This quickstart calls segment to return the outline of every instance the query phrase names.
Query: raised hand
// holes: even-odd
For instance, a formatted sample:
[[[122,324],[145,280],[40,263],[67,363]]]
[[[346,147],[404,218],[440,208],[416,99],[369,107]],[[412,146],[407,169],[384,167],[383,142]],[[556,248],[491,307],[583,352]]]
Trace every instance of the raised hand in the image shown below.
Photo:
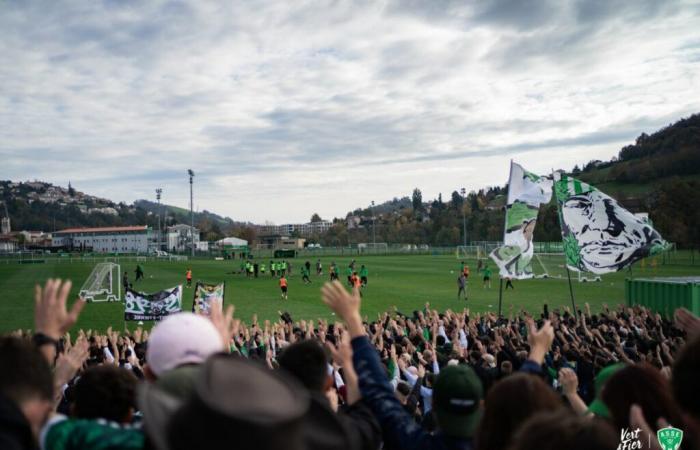
[[[360,314],[360,305],[361,303],[359,291],[356,287],[351,294],[347,292],[341,283],[334,281],[335,282],[325,284],[322,288],[322,300],[335,313],[346,322],[349,331],[352,337],[363,336],[365,332]]]
[[[696,336],[700,335],[700,318],[693,315],[690,311],[685,308],[678,308],[674,313],[674,321],[677,327],[681,329],[687,333],[690,340]]]
[[[564,367],[559,372],[559,383],[561,384],[563,393],[568,396],[576,394],[578,386],[578,378],[575,372],[570,368]]]
[[[89,355],[89,344],[87,340],[83,338],[78,338],[74,346],[68,351],[59,355],[57,359],[54,374],[54,385],[57,389],[56,392],[60,393],[63,391],[59,388],[71,380],[87,359]]]
[[[550,348],[552,344],[554,336],[554,330],[549,320],[545,320],[542,327],[538,330],[537,329],[534,321],[531,317],[527,319],[528,331],[528,342],[531,348],[529,358],[539,364],[542,364],[544,360],[544,356]]]
[[[212,302],[209,318],[219,333],[224,348],[228,350],[230,346],[230,341],[233,336],[238,334],[238,330],[240,325],[240,321],[232,319],[235,309],[233,305],[227,306],[226,311],[223,311],[218,300]]]
[[[35,286],[35,331],[43,334],[53,339],[57,340],[71,328],[76,322],[85,304],[84,299],[78,299],[73,305],[69,312],[66,308],[66,302],[73,283],[69,280],[63,282],[59,279],[48,279],[43,289],[38,285]]]

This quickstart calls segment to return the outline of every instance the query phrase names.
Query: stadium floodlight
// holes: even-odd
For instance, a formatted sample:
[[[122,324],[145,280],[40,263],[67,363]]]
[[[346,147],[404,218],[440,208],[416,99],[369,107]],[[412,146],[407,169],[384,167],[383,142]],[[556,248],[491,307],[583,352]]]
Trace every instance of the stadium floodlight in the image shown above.
[[[373,244],[376,248],[376,230],[375,213],[374,209],[375,205],[375,201],[373,199],[371,203],[372,209],[373,231]]]
[[[461,195],[463,200],[462,208],[463,222],[463,246],[466,247],[467,245],[466,223],[465,202],[465,198],[466,190],[463,186],[460,190]]]
[[[193,204],[193,182],[194,174],[193,170],[189,169],[188,170],[190,189],[190,201],[191,223],[191,228],[190,232],[191,238],[191,256],[194,257],[195,255],[194,231],[194,227]]]
[[[161,251],[161,238],[162,234],[161,227],[161,209],[160,204],[162,191],[162,188],[156,188],[157,209],[158,226],[157,245],[157,249]]]

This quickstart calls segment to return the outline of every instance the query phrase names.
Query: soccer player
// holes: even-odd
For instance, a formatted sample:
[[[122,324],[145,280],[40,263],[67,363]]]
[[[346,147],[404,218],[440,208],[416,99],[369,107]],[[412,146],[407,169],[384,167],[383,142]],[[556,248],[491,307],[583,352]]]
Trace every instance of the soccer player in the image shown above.
[[[192,283],[192,272],[191,268],[188,268],[186,272],[186,287],[191,287]]]
[[[506,285],[505,289],[507,290],[509,287],[514,290],[514,285],[512,283],[512,279],[509,277],[507,277],[506,280]]]
[[[303,266],[301,267],[302,279],[305,284],[310,284],[311,282],[310,277],[309,279],[310,271],[309,267],[305,266]]]
[[[257,278],[258,278],[259,270],[259,265],[256,261],[253,265],[253,269],[254,277]]]
[[[317,259],[316,266],[316,270],[317,276],[321,276],[323,272],[322,265],[320,259]]]
[[[284,274],[280,275],[279,284],[281,291],[281,297],[283,300],[287,300],[288,298],[287,294],[288,290],[287,280],[284,276]]]
[[[335,280],[339,280],[339,267],[336,263],[336,265],[334,265],[334,270],[333,268],[334,276]]]
[[[331,282],[336,279],[337,279],[336,265],[337,264],[333,261],[329,267],[329,272],[330,280]]]
[[[361,283],[363,287],[367,286],[368,280],[368,271],[364,264],[362,264],[359,272]]]
[[[357,288],[360,293],[361,296],[362,294],[362,287],[363,287],[360,279],[358,276],[357,272],[353,272],[350,278],[350,284],[352,288]]]
[[[126,270],[123,274],[123,278],[122,281],[124,290],[126,291],[126,290],[131,288],[131,285],[128,279],[128,273]]]
[[[277,270],[278,264],[276,263],[277,262],[271,261],[270,266],[271,264],[271,275],[272,277],[276,277],[277,275]]]
[[[266,272],[266,265],[264,262],[260,264],[260,272],[262,276],[264,276]]]
[[[457,297],[459,301],[462,294],[464,295],[465,302],[467,299],[466,287],[467,281],[465,275],[464,277],[464,272],[461,272],[458,277],[457,279],[458,289],[458,293]]]
[[[311,264],[310,261],[307,260],[305,263],[305,268],[306,266],[307,271],[309,274],[310,275]]]
[[[140,265],[137,264],[135,272],[136,277],[135,278],[135,282],[139,281],[139,280],[144,278],[144,274],[143,270]]]
[[[463,271],[464,274],[467,281],[470,275],[470,270],[468,265],[465,265]]]
[[[348,285],[351,287],[353,287],[353,282],[352,280],[353,274],[357,274],[353,271],[352,265],[349,265],[346,269],[346,273]]]
[[[489,290],[491,287],[491,276],[492,272],[490,268],[487,263],[484,268],[483,271],[483,287],[486,287],[487,283]]]

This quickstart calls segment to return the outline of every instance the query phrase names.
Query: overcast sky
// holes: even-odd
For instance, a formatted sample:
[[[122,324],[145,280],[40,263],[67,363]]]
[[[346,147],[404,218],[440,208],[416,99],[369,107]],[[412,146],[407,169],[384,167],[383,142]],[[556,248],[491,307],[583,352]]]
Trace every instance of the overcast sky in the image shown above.
[[[355,208],[410,194],[414,187],[421,188],[425,200],[465,187],[469,190],[506,183],[510,158],[532,171],[545,173],[593,159],[608,159],[642,132],[652,132],[700,109],[700,6],[699,2],[586,0],[520,1],[220,1],[163,2],[149,1],[0,1],[0,179],[48,181],[119,201],[155,197],[154,188],[163,187],[163,202],[188,206],[187,168],[195,170],[195,205],[239,220],[284,222],[307,221],[314,211],[329,219]]]

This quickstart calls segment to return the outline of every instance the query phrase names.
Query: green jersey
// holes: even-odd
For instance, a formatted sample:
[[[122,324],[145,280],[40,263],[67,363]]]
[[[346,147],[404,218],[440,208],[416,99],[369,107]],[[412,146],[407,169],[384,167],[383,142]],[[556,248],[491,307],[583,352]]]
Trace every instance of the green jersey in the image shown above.
[[[349,266],[346,270],[346,275],[348,276],[352,276],[353,272],[352,268],[350,267]]]
[[[43,438],[41,448],[57,450],[89,449],[93,450],[108,449],[117,449],[132,450],[143,449],[145,445],[144,433],[139,428],[123,426],[115,423],[102,420],[68,419],[63,416],[56,416],[47,424]]]
[[[368,272],[367,268],[363,267],[362,266],[359,273],[360,277],[366,277],[368,276]]]
[[[491,269],[489,267],[485,267],[487,268],[484,268],[483,273],[484,277],[491,277],[492,273]]]

